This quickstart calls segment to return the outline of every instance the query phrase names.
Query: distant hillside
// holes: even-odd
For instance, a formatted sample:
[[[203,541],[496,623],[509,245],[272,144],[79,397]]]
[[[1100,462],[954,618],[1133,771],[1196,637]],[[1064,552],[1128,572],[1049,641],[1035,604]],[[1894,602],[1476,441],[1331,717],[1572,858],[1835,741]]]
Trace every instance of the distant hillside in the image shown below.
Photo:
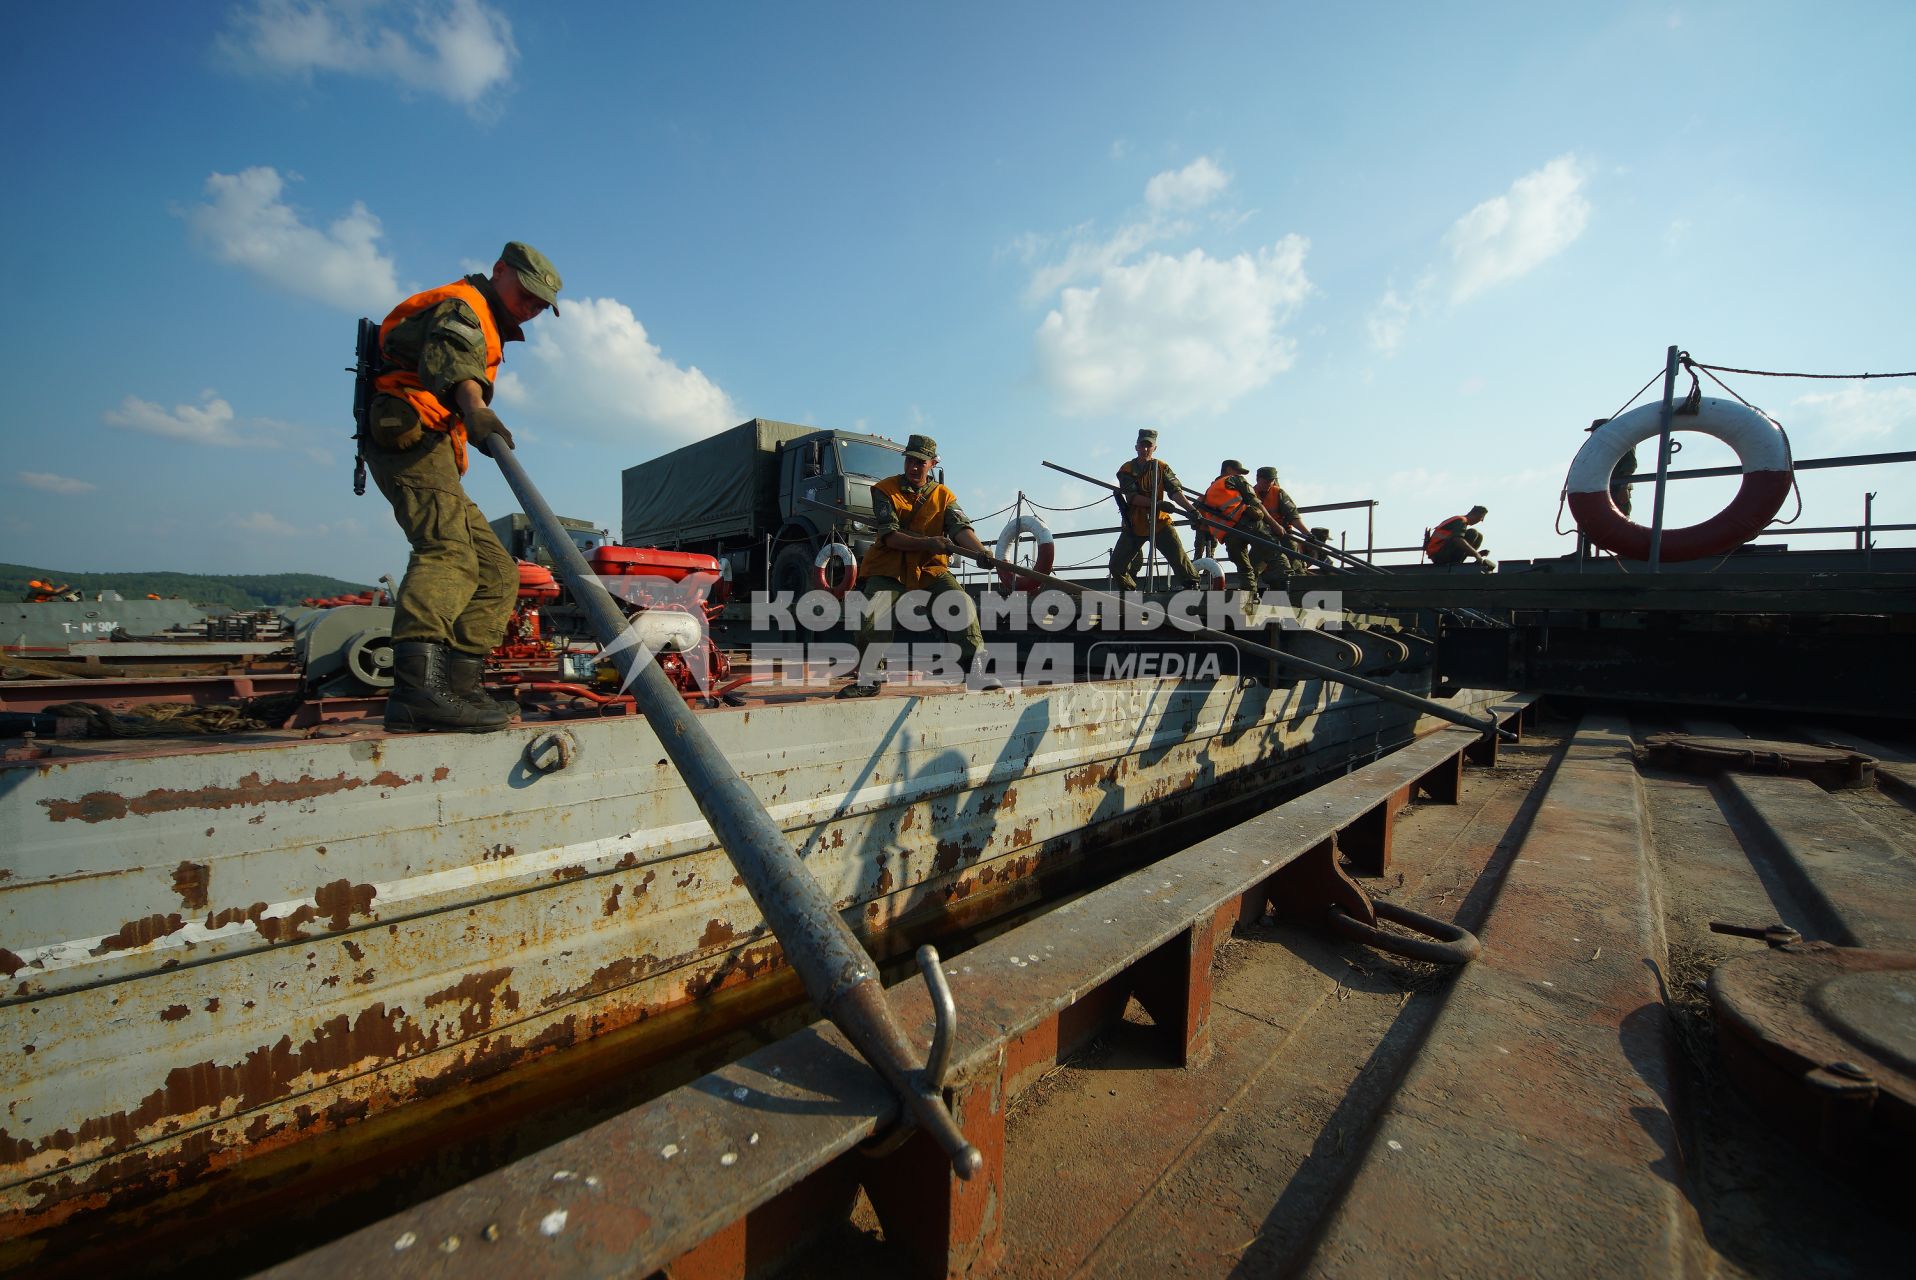
[[[37,578],[89,594],[114,589],[127,599],[141,599],[150,593],[206,605],[218,604],[243,609],[295,604],[308,597],[325,597],[371,590],[370,586],[314,574],[212,575],[156,571],[116,573],[68,573],[31,566],[0,563],[0,599],[18,601],[25,596],[29,580]]]

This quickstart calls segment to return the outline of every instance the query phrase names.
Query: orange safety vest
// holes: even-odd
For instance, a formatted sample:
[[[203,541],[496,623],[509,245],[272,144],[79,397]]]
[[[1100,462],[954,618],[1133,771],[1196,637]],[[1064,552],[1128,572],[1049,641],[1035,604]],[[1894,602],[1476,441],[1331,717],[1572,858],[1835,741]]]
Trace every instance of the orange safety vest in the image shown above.
[[[1239,491],[1229,483],[1235,476],[1223,475],[1214,480],[1206,491],[1204,502],[1211,512],[1221,517],[1224,523],[1214,520],[1206,521],[1219,536],[1223,536],[1241,522],[1248,508],[1248,503]]]
[[[943,485],[932,481],[916,499],[905,493],[903,476],[884,479],[873,486],[873,493],[890,501],[897,515],[901,531],[919,536],[942,536],[945,513],[955,502],[955,494]],[[865,553],[860,566],[861,577],[885,576],[897,579],[909,590],[921,587],[929,576],[948,572],[949,556],[942,552],[905,551],[884,545],[882,534]]]
[[[502,360],[502,342],[489,304],[479,290],[462,280],[414,295],[397,305],[380,326],[382,353],[385,339],[395,326],[414,315],[453,298],[464,302],[476,313],[486,344],[486,378],[493,383]],[[448,433],[452,440],[455,464],[461,476],[467,471],[466,426],[460,415],[424,388],[415,370],[393,369],[380,375],[375,383],[377,391],[403,399],[413,406],[425,428]]]
[[[1155,475],[1152,469],[1164,466],[1155,457],[1147,467],[1141,467],[1137,459],[1133,458],[1122,465],[1119,470],[1120,479],[1127,474],[1136,478],[1139,492],[1149,498],[1155,482],[1159,496],[1163,497],[1167,488],[1161,476]],[[1151,531],[1148,515],[1137,510],[1126,498],[1124,505],[1125,523],[1128,531],[1137,536],[1148,536]],[[1160,510],[1157,514],[1157,524],[1160,528],[1172,526],[1171,512]]]
[[[1275,520],[1278,518],[1279,496],[1282,492],[1280,487],[1274,484],[1261,484],[1256,486],[1254,490],[1265,509]]]
[[[1460,531],[1450,526],[1462,521],[1464,527],[1468,527],[1466,516],[1461,516],[1451,517],[1439,523],[1432,532],[1423,550],[1427,557],[1434,557],[1451,538]]]

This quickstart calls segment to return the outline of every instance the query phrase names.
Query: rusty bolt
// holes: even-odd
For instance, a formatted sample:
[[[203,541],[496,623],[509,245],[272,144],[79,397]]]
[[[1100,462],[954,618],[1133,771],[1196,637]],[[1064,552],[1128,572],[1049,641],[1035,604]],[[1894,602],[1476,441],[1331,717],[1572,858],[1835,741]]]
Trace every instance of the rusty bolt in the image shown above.
[[[1848,1060],[1840,1060],[1827,1064],[1826,1069],[1832,1072],[1855,1080],[1866,1081],[1871,1078],[1868,1072],[1860,1066]]]
[[[497,1242],[501,1234],[498,1223],[488,1223],[481,1232],[482,1238],[488,1242]]]
[[[522,754],[523,762],[530,771],[539,774],[549,774],[567,768],[577,756],[577,744],[571,734],[561,729],[540,734],[527,744]]]

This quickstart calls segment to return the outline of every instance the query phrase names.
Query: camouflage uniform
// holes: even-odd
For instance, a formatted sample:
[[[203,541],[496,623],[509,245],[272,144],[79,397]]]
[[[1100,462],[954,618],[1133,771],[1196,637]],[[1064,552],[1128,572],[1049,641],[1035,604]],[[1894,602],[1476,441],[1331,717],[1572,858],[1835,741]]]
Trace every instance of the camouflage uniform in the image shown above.
[[[413,408],[400,398],[380,394],[371,405],[372,440],[364,448],[368,469],[412,547],[412,555],[395,597],[394,640],[445,644],[465,653],[486,653],[502,642],[517,595],[517,568],[462,485],[447,432],[423,429]],[[397,323],[384,339],[383,352],[387,365],[414,369],[427,389],[450,406],[453,386],[468,379],[479,382],[489,403],[492,396],[478,319],[464,301],[450,299]],[[486,275],[465,277],[491,305],[493,319],[502,342],[523,340],[523,329],[506,313]]]
[[[1303,523],[1299,509],[1288,493],[1278,486],[1273,472],[1269,484],[1272,497],[1266,502],[1264,484],[1257,485],[1261,504],[1281,534],[1287,534]],[[1260,570],[1273,569],[1282,574],[1291,575],[1304,573],[1310,564],[1297,554],[1259,549],[1266,563]],[[1260,481],[1264,470],[1260,469]]]
[[[1109,560],[1108,571],[1114,587],[1123,591],[1135,588],[1135,576],[1142,564],[1144,546],[1153,542],[1183,586],[1196,586],[1197,573],[1177,534],[1170,512],[1159,510],[1155,518],[1132,507],[1130,499],[1141,496],[1148,502],[1154,496],[1150,466],[1159,468],[1155,486],[1158,497],[1184,493],[1182,485],[1169,465],[1155,459],[1146,464],[1134,459],[1126,462],[1117,473],[1123,524]]]
[[[1251,542],[1244,534],[1248,532],[1274,542],[1277,535],[1262,504],[1250,483],[1240,474],[1230,477],[1228,486],[1248,503],[1245,513],[1237,525],[1227,531],[1224,541],[1225,553],[1238,569],[1240,588],[1254,596],[1260,592],[1260,577],[1282,559],[1281,553]]]
[[[893,641],[893,613],[899,597],[911,588],[899,578],[876,574],[866,576],[859,585],[871,604],[860,624],[857,640],[860,652],[858,680],[872,679],[876,671],[867,667],[868,658],[874,664]],[[961,666],[968,670],[975,656],[984,648],[977,610],[950,569],[918,569],[916,589],[931,591],[934,600],[940,592],[957,592],[965,603],[969,622],[958,638]],[[875,543],[882,543],[884,536],[902,528],[894,503],[875,492],[873,499]],[[949,539],[963,529],[972,529],[972,523],[953,498],[943,511],[941,534]],[[916,494],[923,495],[940,482],[928,477]],[[906,483],[902,475],[897,479],[902,490]],[[903,552],[905,556],[924,553]]]

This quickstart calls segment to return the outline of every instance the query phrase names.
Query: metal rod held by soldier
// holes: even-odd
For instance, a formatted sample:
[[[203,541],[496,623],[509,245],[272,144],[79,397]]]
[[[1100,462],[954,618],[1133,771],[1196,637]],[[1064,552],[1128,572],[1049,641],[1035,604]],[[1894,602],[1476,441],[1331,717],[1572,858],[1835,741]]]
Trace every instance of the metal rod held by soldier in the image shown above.
[[[1177,617],[1158,606],[1142,602],[1130,603],[1104,592],[981,552],[955,551],[981,565],[1052,585],[1077,597],[1137,610],[1144,623],[1165,622],[1188,634],[1232,644],[1244,652],[1317,677],[1370,693],[1377,697],[1507,741],[1519,741],[1516,735],[1491,721],[1478,719],[1439,702],[1362,677],[1340,672],[1335,669],[1223,631],[1211,629],[1189,619]],[[814,498],[806,498],[810,504],[869,525],[878,525],[876,518],[858,515]]]
[[[942,1098],[912,1063],[915,1055],[886,998],[878,970],[793,847],[650,654],[637,645],[620,643],[628,626],[625,616],[590,568],[509,447],[499,449],[493,436],[478,446],[494,460],[555,559],[558,574],[590,620],[593,631],[680,774],[818,1009],[833,1021],[900,1098],[902,1123],[914,1124],[931,1134],[950,1157],[959,1176],[970,1179],[982,1165],[982,1157],[959,1131]]]

